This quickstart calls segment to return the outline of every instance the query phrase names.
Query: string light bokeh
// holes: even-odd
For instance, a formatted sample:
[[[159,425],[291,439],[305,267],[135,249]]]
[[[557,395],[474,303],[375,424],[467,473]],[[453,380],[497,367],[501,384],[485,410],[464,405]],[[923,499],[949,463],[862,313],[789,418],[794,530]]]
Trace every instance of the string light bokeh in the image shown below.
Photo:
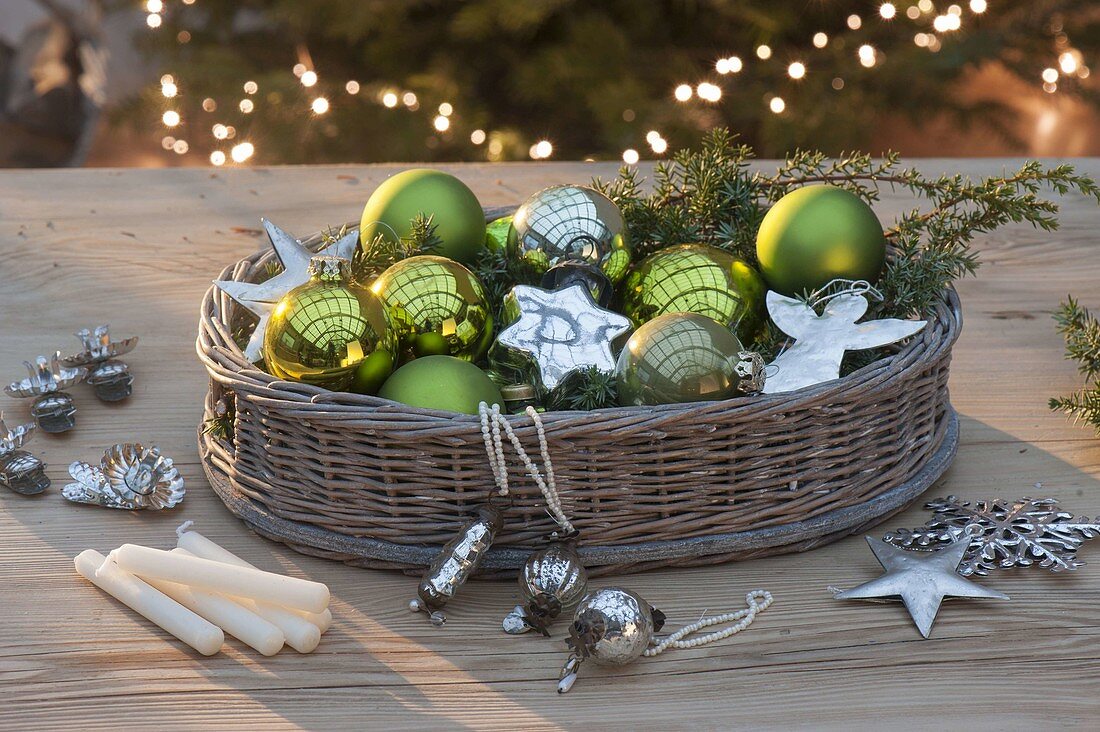
[[[299,45],[295,58],[287,58],[284,74],[298,84],[266,90],[243,69],[236,98],[204,87],[203,78],[186,78],[187,68],[168,69],[159,80],[159,133],[163,150],[177,156],[195,155],[215,166],[264,162],[262,144],[269,114],[298,115],[301,125],[320,125],[320,134],[337,135],[327,118],[366,105],[409,115],[408,123],[424,129],[426,147],[467,144],[474,159],[501,160],[516,143],[514,132],[485,125],[484,117],[465,117],[457,102],[433,88],[409,89],[391,79],[371,79],[363,70],[354,78],[329,78],[333,71],[315,67],[309,49]],[[941,54],[947,41],[973,30],[980,31],[983,18],[996,9],[985,0],[945,5],[928,0],[874,3],[836,3],[834,27],[806,33],[804,43],[786,46],[772,39],[738,48],[729,48],[699,68],[695,78],[685,78],[669,87],[669,99],[688,112],[713,116],[707,109],[719,107],[729,95],[739,93],[748,78],[765,91],[756,101],[765,117],[783,118],[808,112],[799,99],[840,93],[887,66],[889,59],[879,40],[888,32],[928,54]],[[1049,53],[1034,70],[1035,84],[1050,95],[1058,92],[1062,83],[1087,79],[1091,73],[1084,54],[1072,45],[1063,29],[1055,30]],[[202,0],[143,0],[147,33],[174,33],[177,45],[192,43],[192,29],[184,26],[190,6],[202,6]],[[652,119],[627,107],[621,118],[633,124],[637,136],[622,148],[621,159],[627,164],[667,155],[670,142]],[[530,160],[551,160],[555,154],[555,130],[550,129],[524,143]],[[193,112],[184,101],[202,99]]]

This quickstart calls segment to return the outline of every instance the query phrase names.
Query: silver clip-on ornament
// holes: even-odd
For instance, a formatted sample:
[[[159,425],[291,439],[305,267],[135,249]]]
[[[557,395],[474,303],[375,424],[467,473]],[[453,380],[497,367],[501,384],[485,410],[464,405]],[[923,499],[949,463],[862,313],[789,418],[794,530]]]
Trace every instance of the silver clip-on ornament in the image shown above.
[[[45,464],[33,455],[20,449],[34,432],[35,426],[32,422],[9,429],[3,421],[3,413],[0,411],[0,483],[15,492],[24,495],[34,495],[43,492],[50,484],[50,479],[44,474]]]
[[[582,662],[589,659],[600,665],[624,665],[642,656],[654,641],[654,636],[664,625],[665,615],[634,592],[618,587],[607,587],[588,593],[576,608],[567,643],[571,652],[559,676],[558,693],[568,692],[576,680]]]
[[[459,534],[445,545],[438,556],[429,567],[418,587],[418,597],[409,602],[410,611],[427,613],[433,625],[441,626],[447,621],[442,609],[476,570],[484,558],[503,523],[503,517],[500,509],[490,503],[479,507],[476,517],[463,526]]]
[[[38,355],[34,364],[23,362],[29,373],[28,378],[9,384],[4,390],[9,396],[21,398],[35,398],[30,411],[38,427],[48,433],[63,433],[75,426],[76,409],[71,396],[64,390],[84,380],[88,371],[83,367],[67,368],[62,365],[59,351],[50,359]]]
[[[106,451],[98,467],[81,461],[73,462],[69,467],[69,472],[75,482],[66,485],[61,492],[70,501],[118,509],[131,510],[147,509],[154,510],[172,508],[183,500],[185,492],[183,479],[169,457],[162,455],[156,446],[146,447],[140,444],[116,444]]]
[[[74,367],[87,367],[90,371],[86,381],[92,386],[97,397],[106,402],[120,401],[132,395],[133,376],[126,363],[115,359],[135,349],[138,341],[137,336],[118,341],[111,341],[108,325],[100,325],[93,330],[83,329],[75,334],[83,343],[83,350],[61,360],[64,365]]]
[[[504,632],[515,635],[537,630],[549,638],[549,626],[562,612],[572,610],[586,593],[588,579],[586,571],[571,539],[553,541],[547,548],[533,553],[522,568],[518,579],[521,593],[525,603],[516,606],[504,619],[502,624]]]

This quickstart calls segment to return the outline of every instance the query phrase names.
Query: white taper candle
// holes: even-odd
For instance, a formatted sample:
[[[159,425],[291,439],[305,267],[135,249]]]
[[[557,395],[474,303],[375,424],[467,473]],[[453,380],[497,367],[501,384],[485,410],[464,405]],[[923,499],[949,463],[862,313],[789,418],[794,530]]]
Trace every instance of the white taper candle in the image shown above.
[[[306,611],[320,613],[328,606],[329,590],[324,584],[249,568],[225,564],[194,556],[188,556],[131,544],[125,544],[110,553],[120,568],[139,576],[171,581],[209,591],[262,601]]]
[[[256,569],[253,565],[196,531],[180,530],[178,534],[177,546],[199,557],[228,564]],[[332,620],[331,610],[327,609],[320,613],[314,613],[292,610],[289,611],[302,617],[318,627],[320,632],[324,633],[330,627]],[[268,616],[271,621],[280,626],[287,635],[288,642],[297,650],[307,653],[290,642],[291,637],[287,629]],[[265,607],[266,603],[257,603],[261,610]],[[185,524],[182,528],[191,524]]]
[[[243,607],[263,621],[265,625],[270,625],[280,631],[280,646],[285,642],[300,653],[311,653],[320,642],[321,632],[317,626],[292,610],[267,603],[261,603],[245,598],[227,596],[218,594],[214,596]],[[183,548],[175,548],[171,552],[189,556],[196,556]],[[233,635],[237,635],[225,626],[221,626]]]
[[[79,574],[147,619],[204,655],[216,654],[224,642],[224,635],[222,630],[138,578],[120,569],[98,552],[86,549],[73,560]]]
[[[168,581],[145,578],[146,582],[194,612],[220,627],[225,632],[266,656],[275,655],[284,644],[286,638],[280,629],[249,609],[222,595]]]

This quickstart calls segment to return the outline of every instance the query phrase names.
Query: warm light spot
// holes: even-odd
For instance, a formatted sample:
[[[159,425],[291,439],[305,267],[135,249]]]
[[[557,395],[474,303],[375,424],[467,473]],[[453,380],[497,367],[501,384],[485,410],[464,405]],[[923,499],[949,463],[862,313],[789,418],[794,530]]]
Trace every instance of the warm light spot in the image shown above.
[[[409,90],[402,95],[402,103],[407,107],[414,110],[419,106],[417,95]]]
[[[834,77],[831,83],[832,88],[838,91],[844,88],[844,82],[843,78],[839,77]]]
[[[180,124],[181,120],[180,114],[172,109],[163,113],[162,121],[166,127],[174,127]]]
[[[210,157],[210,161],[213,165],[218,166],[223,165],[226,161],[226,154],[222,151],[218,150],[211,153]]]
[[[228,138],[228,128],[223,124],[219,123],[214,125],[212,129],[212,133],[215,139],[222,140]]]
[[[1070,75],[1076,73],[1082,57],[1079,51],[1071,50],[1062,53],[1059,57],[1059,66],[1063,74]]]
[[[788,74],[791,79],[802,79],[806,73],[806,68],[804,64],[800,62],[792,62],[788,68]]]
[[[240,164],[253,156],[255,149],[252,143],[244,142],[234,146],[231,151],[232,160]]]
[[[350,80],[345,84],[345,89],[348,94],[355,95],[359,93],[361,88],[359,82],[354,80]]]
[[[703,82],[698,85],[696,89],[696,94],[702,99],[709,102],[716,102],[720,100],[722,93],[721,88],[714,84],[707,82]]]
[[[254,109],[254,103],[249,99],[242,99],[239,103],[239,108],[241,112],[247,114],[251,113]]]
[[[730,73],[739,73],[743,67],[743,63],[739,56],[731,56],[726,59]]]
[[[158,13],[162,12],[164,7],[163,0],[147,0],[146,4],[146,10],[150,13]]]
[[[318,80],[318,76],[315,71],[309,70],[301,74],[300,80],[303,86],[308,87],[314,86]]]
[[[934,5],[932,0],[919,0],[917,5],[919,9],[922,13],[929,13],[934,9]]]
[[[776,114],[779,114],[785,111],[786,106],[785,102],[781,97],[775,96],[769,102],[769,107],[770,111]]]
[[[896,6],[888,2],[880,5],[879,12],[881,17],[886,20],[892,20],[896,15],[897,10]]]
[[[233,139],[236,135],[236,131],[235,127],[231,126],[226,126],[226,135],[227,139]]]
[[[762,60],[766,60],[770,58],[772,54],[772,49],[767,45],[762,44],[756,48],[756,55]]]
[[[302,63],[298,63],[294,65],[292,71],[296,77],[301,78],[303,74],[307,71],[307,67]]]
[[[186,30],[181,30],[177,35],[177,43],[184,44],[189,43],[192,37],[190,32]]]
[[[1049,84],[1055,83],[1058,79],[1059,74],[1057,70],[1053,68],[1047,68],[1042,71],[1041,77],[1043,81]]]
[[[852,30],[857,30],[861,28],[862,24],[862,20],[860,16],[856,14],[852,14],[847,17],[847,26]]]
[[[246,94],[252,95],[258,92],[258,84],[254,81],[249,80],[243,85],[243,89]]]
[[[918,19],[921,14],[919,7],[915,5],[909,7],[906,11],[906,15],[909,19],[914,20]]]
[[[434,118],[433,123],[434,128],[439,132],[443,132],[449,129],[450,125],[450,120],[446,117],[442,115],[439,115]]]
[[[661,134],[656,130],[651,130],[646,134],[646,138],[647,143],[652,144],[656,140],[661,139]]]
[[[177,84],[170,82],[167,83],[162,83],[161,88],[161,92],[164,97],[169,98],[175,97],[178,92]]]
[[[486,139],[486,134],[484,130],[480,129],[476,129],[471,132],[470,139],[472,144],[476,145],[480,145],[484,143]]]
[[[189,150],[189,144],[184,140],[176,140],[172,147],[173,151],[177,154],[181,155],[186,154]]]
[[[858,56],[861,64],[865,67],[870,68],[874,66],[877,60],[877,53],[873,46],[865,44],[859,47],[858,52]]]
[[[217,105],[216,101],[212,98],[208,98],[203,99],[202,106],[203,110],[207,112],[212,112],[217,109]]]
[[[1044,91],[1048,93],[1053,93],[1057,91],[1057,84],[1050,82],[1044,82],[1043,87]]]
[[[929,42],[928,37],[925,33],[919,32],[914,35],[913,41],[916,46],[921,47],[927,47]]]
[[[553,152],[553,147],[550,141],[544,139],[537,142],[535,146],[534,146],[538,159],[544,159],[550,157]]]
[[[166,136],[162,138],[161,143],[162,147],[166,150],[171,150],[174,144],[177,139],[171,136]]]
[[[693,93],[691,86],[686,84],[679,84],[674,91],[674,96],[677,101],[682,102],[689,101]]]
[[[622,158],[625,163],[629,165],[633,165],[638,163],[640,159],[639,153],[633,149],[625,149],[622,155]]]
[[[322,115],[328,112],[330,107],[329,102],[326,97],[316,97],[311,104],[311,108],[314,114]]]
[[[155,14],[151,14],[147,16],[146,21],[148,26],[153,29],[159,28],[162,24],[162,19],[160,15]]]
[[[453,113],[453,107],[449,102],[444,102],[439,105],[438,110],[439,114],[445,117],[450,117]]]
[[[828,35],[823,32],[819,32],[814,34],[812,41],[813,45],[817,48],[824,48],[828,43]]]
[[[985,12],[987,8],[987,4],[986,0],[970,0],[969,6],[972,12],[976,14],[980,14]]]
[[[715,69],[717,73],[724,75],[730,73],[729,62],[727,58],[720,58],[715,64]]]
[[[962,9],[958,4],[953,4],[948,8],[947,13],[948,15],[961,16],[962,14]]]
[[[383,105],[389,108],[392,108],[396,106],[398,102],[398,98],[395,92],[385,92],[382,97],[382,101]]]
[[[668,148],[668,144],[666,140],[662,138],[658,138],[650,142],[651,148],[655,154],[664,154]]]

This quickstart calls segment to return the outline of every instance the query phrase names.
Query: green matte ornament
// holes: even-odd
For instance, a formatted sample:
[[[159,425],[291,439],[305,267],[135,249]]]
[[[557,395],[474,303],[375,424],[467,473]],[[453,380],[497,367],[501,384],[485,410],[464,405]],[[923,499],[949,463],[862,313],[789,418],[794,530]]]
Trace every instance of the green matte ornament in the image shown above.
[[[380,397],[415,407],[472,414],[478,414],[479,403],[483,401],[490,405],[504,403],[497,385],[478,367],[467,361],[444,355],[437,355],[418,358],[397,369],[383,385],[379,392]]]
[[[665,404],[728,399],[737,395],[742,378],[738,373],[738,365],[742,360],[743,347],[737,336],[711,318],[693,313],[670,313],[656,317],[635,331],[620,354],[615,369],[620,404],[624,406]]]
[[[421,214],[431,218],[441,243],[436,253],[466,263],[473,263],[486,245],[486,225],[483,211],[474,193],[458,178],[440,171],[428,169],[412,169],[392,176],[381,184],[370,197],[363,210],[360,229],[360,247],[366,247],[380,234],[392,241],[411,236],[411,221]]]
[[[482,284],[470,270],[453,260],[433,255],[419,255],[399,261],[380,274],[368,289],[381,300],[405,350],[415,357],[430,355],[449,355],[473,361],[484,355],[492,340],[493,321],[491,311]]]
[[[747,262],[724,250],[703,244],[688,244],[664,248],[647,257],[627,276],[622,289],[622,312],[640,325],[668,312],[692,312],[710,317],[719,323],[735,330],[742,342],[751,342],[759,332],[766,319],[765,293],[767,289],[762,278]]]
[[[818,290],[834,279],[865,280],[875,285],[885,263],[885,238],[881,224],[870,207],[855,194],[838,187],[827,185],[814,185],[797,189],[784,196],[766,214],[758,231],[756,249],[761,271],[770,289],[791,297]]]

